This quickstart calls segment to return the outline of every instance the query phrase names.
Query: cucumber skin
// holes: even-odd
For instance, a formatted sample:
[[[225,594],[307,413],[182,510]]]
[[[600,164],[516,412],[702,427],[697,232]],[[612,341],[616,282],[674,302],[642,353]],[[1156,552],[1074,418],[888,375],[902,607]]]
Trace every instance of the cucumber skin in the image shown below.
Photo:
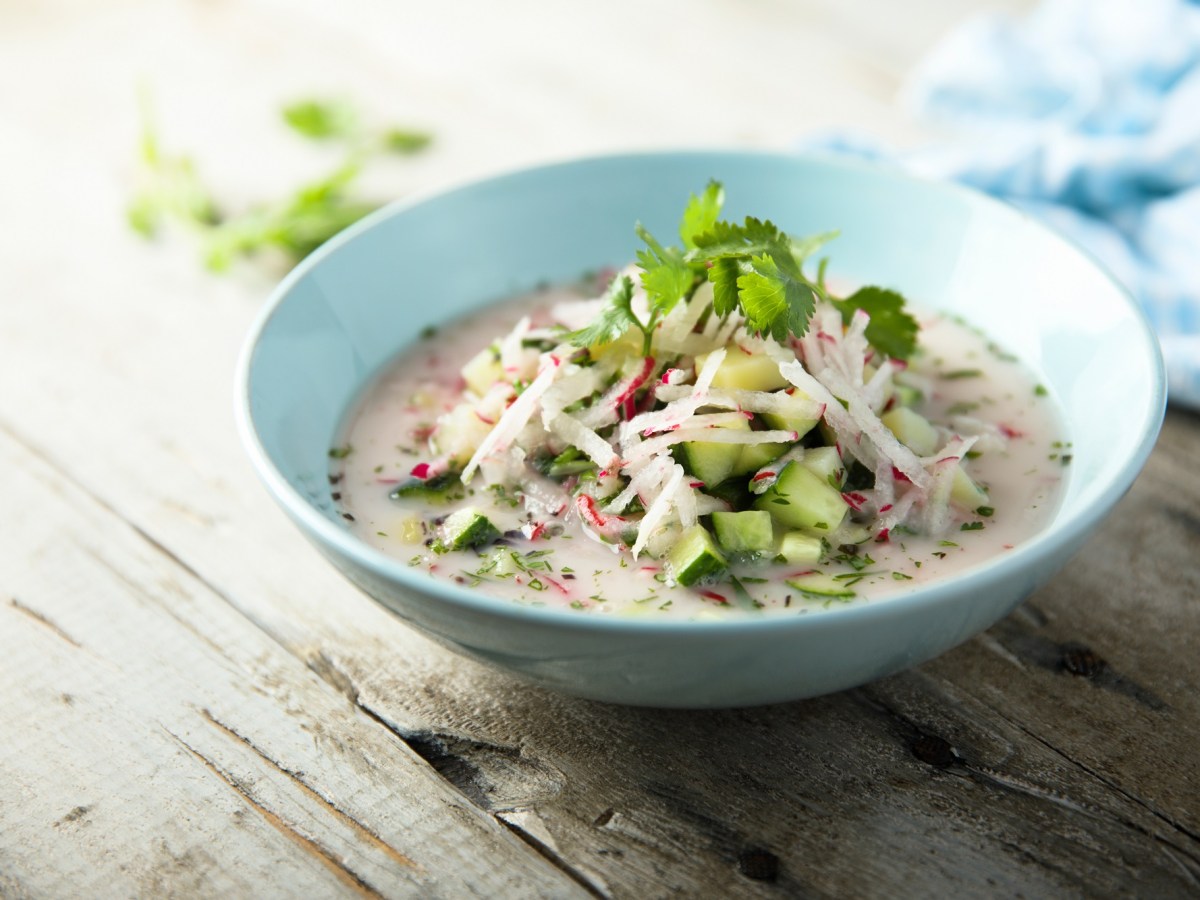
[[[444,544],[449,550],[459,550],[486,545],[500,537],[500,532],[486,516],[473,507],[468,507],[451,514],[443,524]]]
[[[787,584],[797,590],[809,596],[816,597],[838,599],[849,599],[857,596],[853,590],[846,587],[832,576],[822,573],[814,573],[785,580]]]
[[[696,524],[685,530],[668,555],[670,573],[677,583],[684,586],[691,586],[716,580],[728,570],[728,561],[720,552],[708,531],[702,525]]]
[[[718,543],[723,549],[731,553],[760,555],[769,552],[775,543],[771,517],[766,511],[748,510],[740,512],[712,512],[712,520]]]
[[[777,523],[790,529],[798,529],[817,534],[831,534],[841,523],[849,508],[840,494],[818,475],[799,463],[791,462],[784,468],[776,482],[755,501],[755,507],[770,513]]]

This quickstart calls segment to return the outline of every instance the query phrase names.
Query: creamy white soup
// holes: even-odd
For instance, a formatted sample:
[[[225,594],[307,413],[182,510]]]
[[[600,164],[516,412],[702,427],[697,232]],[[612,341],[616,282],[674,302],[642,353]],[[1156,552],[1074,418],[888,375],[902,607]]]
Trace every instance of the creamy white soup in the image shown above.
[[[1051,400],[1020,363],[967,325],[942,315],[917,312],[920,345],[904,362],[886,357],[864,340],[862,323],[818,304],[806,334],[781,343],[754,336],[735,315],[724,323],[699,307],[712,303],[705,283],[647,336],[635,330],[586,351],[564,340],[604,309],[593,286],[547,288],[449,324],[404,351],[365,389],[331,452],[334,498],[355,535],[433,577],[521,604],[570,608],[589,615],[698,618],[803,613],[833,604],[880,601],[985,563],[1031,538],[1053,515],[1072,458]]]

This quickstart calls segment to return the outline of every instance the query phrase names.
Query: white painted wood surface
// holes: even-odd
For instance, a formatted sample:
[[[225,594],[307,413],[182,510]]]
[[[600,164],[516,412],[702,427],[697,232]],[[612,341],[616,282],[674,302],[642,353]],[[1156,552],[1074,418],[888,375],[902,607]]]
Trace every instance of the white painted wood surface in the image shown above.
[[[218,194],[236,204],[276,194],[329,167],[333,158],[289,138],[275,118],[281,102],[312,93],[350,96],[380,120],[430,128],[438,140],[428,155],[381,166],[369,183],[383,197],[541,159],[621,148],[691,144],[786,147],[814,129],[856,127],[900,143],[921,136],[893,100],[901,75],[968,6],[954,3],[721,2],[569,4],[234,2],[0,5],[0,499],[0,896],[647,896],[713,894],[1184,895],[1200,891],[1200,516],[1200,421],[1173,413],[1147,471],[1104,529],[1058,579],[990,633],[919,669],[843,695],[759,710],[685,714],[606,707],[529,689],[431,646],[344,584],[277,513],[246,464],[232,425],[232,371],[241,341],[275,275],[249,265],[222,279],[203,272],[185,238],[144,244],[123,225],[135,164],[137,85],[151,89],[164,142],[192,154]]]

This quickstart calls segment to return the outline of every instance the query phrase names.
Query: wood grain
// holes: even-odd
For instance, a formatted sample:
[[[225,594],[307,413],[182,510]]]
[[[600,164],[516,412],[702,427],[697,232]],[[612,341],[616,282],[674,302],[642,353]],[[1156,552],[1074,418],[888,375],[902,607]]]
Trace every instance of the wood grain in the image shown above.
[[[21,834],[20,842],[5,842],[5,872],[34,894],[155,895],[166,890],[252,894],[263,884],[290,883],[312,896],[494,893],[516,888],[545,896],[572,894],[572,883],[426,767],[409,747],[373,721],[163,552],[7,435],[0,435],[4,496],[16,510],[39,511],[0,523],[6,563],[0,581],[3,646],[0,668],[8,726],[0,736],[1,835]]]
[[[857,125],[898,141],[915,133],[891,101],[900,75],[962,10],[947,1],[898,12],[889,4],[764,3],[751,23],[729,2],[690,5],[696,27],[667,51],[649,41],[679,7],[622,3],[592,21],[553,17],[527,33],[476,8],[451,56],[435,56],[447,20],[429,9],[364,2],[349,16],[315,4],[258,3],[72,5],[0,13],[0,76],[30,88],[0,95],[0,146],[13,170],[39,174],[7,184],[0,225],[10,238],[0,328],[0,654],[0,895],[559,896],[775,895],[1184,896],[1200,893],[1200,565],[1200,419],[1173,412],[1145,472],[1102,529],[1057,579],[996,628],[921,668],[842,695],[759,709],[693,713],[618,708],[551,695],[459,659],[412,633],[337,577],[273,507],[246,464],[231,423],[231,380],[238,347],[274,275],[249,267],[222,281],[199,270],[185,239],[142,245],[120,225],[131,176],[136,78],[152,72],[169,134],[202,157],[222,194],[248,200],[326,164],[262,123],[322,59],[322,84],[365,98],[367,108],[435,127],[441,147],[427,158],[382,174],[373,184],[385,194],[550,155],[687,142],[695,115],[670,104],[682,60],[721,37],[762,66],[734,92],[715,68],[689,67],[690,84],[734,100],[713,141],[785,147],[808,125]],[[640,67],[612,70],[606,49],[619,41]],[[514,62],[496,33],[542,46]],[[505,6],[515,22],[538,7]]]

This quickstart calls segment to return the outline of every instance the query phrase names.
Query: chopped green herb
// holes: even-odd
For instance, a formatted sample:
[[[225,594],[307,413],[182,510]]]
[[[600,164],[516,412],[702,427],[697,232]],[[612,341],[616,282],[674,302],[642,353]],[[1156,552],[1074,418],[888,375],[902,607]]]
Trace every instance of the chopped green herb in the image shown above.
[[[960,380],[970,378],[982,377],[983,373],[981,369],[967,368],[942,373],[940,377],[945,380]]]
[[[965,531],[970,531],[983,530],[985,527],[984,523],[980,521],[968,522],[970,523],[965,522],[960,526],[960,530]]]
[[[965,415],[978,409],[981,406],[979,402],[962,401],[954,404],[946,410],[947,415]]]
[[[987,506],[980,506],[974,511],[979,515],[985,517],[990,517],[994,515],[995,511],[993,507]]]
[[[341,447],[337,447],[331,448],[328,452],[328,457],[335,459],[344,459],[351,455],[354,449],[351,445],[348,444]]]
[[[898,571],[892,571],[892,578],[899,581],[908,580],[912,580],[912,576],[906,574]],[[919,566],[919,563],[916,564]]]

